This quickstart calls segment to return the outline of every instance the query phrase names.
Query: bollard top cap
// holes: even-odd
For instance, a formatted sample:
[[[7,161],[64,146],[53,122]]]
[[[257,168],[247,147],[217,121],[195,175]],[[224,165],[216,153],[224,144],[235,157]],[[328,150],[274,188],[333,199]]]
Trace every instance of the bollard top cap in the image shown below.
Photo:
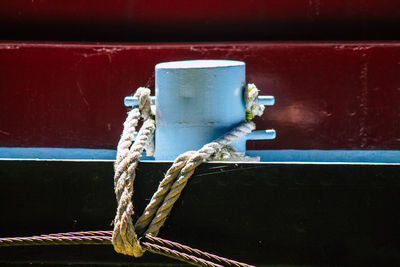
[[[166,62],[160,63],[155,66],[156,69],[189,69],[196,68],[194,69],[201,68],[211,68],[230,67],[245,66],[245,63],[243,61],[229,60],[220,60],[209,59],[205,60],[194,60],[176,61]]]

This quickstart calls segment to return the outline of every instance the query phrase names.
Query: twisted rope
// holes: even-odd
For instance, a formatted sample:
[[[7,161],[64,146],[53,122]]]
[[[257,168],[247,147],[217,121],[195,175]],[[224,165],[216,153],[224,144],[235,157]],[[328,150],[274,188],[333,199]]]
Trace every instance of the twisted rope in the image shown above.
[[[226,158],[233,158],[234,156],[241,157],[241,155],[237,156],[234,149],[229,145],[243,136],[249,133],[255,129],[255,122],[248,121],[241,124],[213,142],[203,146],[200,150],[187,152],[178,156],[166,174],[164,179],[161,181],[157,190],[142,214],[137,221],[135,227],[140,234],[144,233],[156,236],[171,211],[174,204],[178,199],[188,180],[192,175],[196,167],[205,161],[212,159],[220,160],[224,153],[231,154]],[[257,103],[258,90],[254,84],[249,84],[248,88],[245,92],[246,107],[253,114],[260,116],[263,114],[264,106]]]
[[[120,177],[125,173],[133,175],[138,163],[138,159],[144,147],[149,141],[148,136],[139,134],[136,139],[142,138],[142,143],[137,145],[137,141],[129,148],[132,138],[125,136],[125,131],[127,134],[133,132],[133,128],[137,125],[137,121],[134,123],[126,123],[121,139],[121,153],[117,152],[122,157],[128,158],[132,152],[136,152],[130,161],[121,160],[118,155],[116,166],[121,167],[122,165],[123,169],[116,168],[116,194],[119,205],[116,218],[116,228],[120,231],[113,234],[113,243],[117,252],[137,257],[141,256],[144,252],[139,243],[135,231],[140,234],[149,234],[156,236],[170,213],[174,204],[178,199],[187,183],[188,179],[192,176],[197,166],[206,161],[215,158],[221,158],[221,154],[235,150],[228,146],[234,141],[255,129],[255,124],[250,121],[242,123],[226,134],[215,141],[205,145],[200,150],[187,152],[179,156],[167,172],[146,208],[133,227],[131,216],[128,215],[133,213],[131,200],[133,189],[133,178],[127,183]],[[262,115],[265,106],[257,104],[258,89],[253,84],[249,84],[247,90],[245,90],[246,112],[256,115]],[[136,94],[139,102],[139,111],[143,112],[151,112],[151,102],[148,88],[144,97],[144,88],[139,88]],[[120,192],[126,192],[122,201],[128,205],[121,205],[121,199]],[[144,127],[147,121],[148,115],[142,116],[145,120]],[[134,113],[137,115],[133,118],[137,120],[138,111]],[[123,191],[126,186],[129,190]],[[125,183],[119,183],[122,179]],[[125,232],[125,236],[120,234]],[[124,216],[120,216],[121,212]]]
[[[185,165],[181,170],[177,179],[175,180],[166,196],[165,197],[162,204],[157,210],[155,215],[148,227],[145,234],[150,234],[156,236],[167,218],[175,202],[176,202],[187,183],[188,179],[192,176],[196,167],[205,161],[213,155],[217,150],[221,148],[220,144],[214,142],[206,145],[201,148],[201,149],[190,154],[188,159]]]
[[[151,199],[145,209],[143,213],[136,222],[135,227],[138,234],[142,235],[151,221],[166,195],[169,191],[173,183],[176,179],[180,173],[181,169],[183,168],[190,157],[195,152],[190,151],[185,153],[178,156],[175,160],[171,167],[167,171],[164,178],[160,183],[157,190],[153,195]]]
[[[241,124],[214,142],[206,145],[198,151],[189,151],[178,156],[166,173],[164,178],[160,183],[157,190],[153,195],[143,213],[138,219],[135,225],[136,230],[138,234],[142,234],[145,232],[156,236],[171,210],[173,205],[179,197],[188,180],[193,173],[196,167],[210,158],[219,160],[224,152],[228,152],[229,156],[226,158],[232,158],[235,152],[233,148],[228,148],[227,146],[234,141],[255,129],[255,124],[252,122],[247,122]],[[148,231],[144,231],[147,227]]]
[[[154,111],[151,106],[150,89],[140,87],[135,94],[138,99],[139,107],[131,110],[128,114],[117,150],[117,156],[114,165],[115,172],[114,179],[114,188],[118,204],[113,231],[99,231],[62,233],[29,237],[0,238],[0,246],[21,245],[49,245],[94,244],[99,245],[112,243],[118,253],[139,257],[147,250],[193,264],[201,266],[251,266],[194,249],[180,244],[155,237],[159,231],[187,183],[188,179],[193,175],[196,167],[207,160],[220,159],[222,154],[227,153],[237,157],[238,155],[230,145],[234,141],[255,129],[255,124],[250,121],[255,115],[261,116],[265,106],[257,104],[258,89],[253,84],[249,84],[245,93],[246,107],[246,122],[241,124],[223,136],[212,142],[203,146],[200,150],[186,152],[178,157],[166,174],[145,210],[143,214],[136,223],[136,230],[141,234],[145,233],[144,240],[139,241],[132,222],[133,208],[132,200],[135,172],[139,159],[144,149],[151,156],[154,151],[154,132],[155,128]],[[144,120],[143,124],[133,144],[132,144],[136,127],[140,118]]]
[[[255,116],[262,116],[262,115],[264,111],[265,107],[264,105],[260,105],[257,103],[257,99],[259,91],[255,85],[256,84],[248,84],[247,89],[245,92],[245,96],[244,96],[246,104],[246,121],[251,121],[254,117]]]
[[[133,210],[132,198],[133,192],[133,186],[135,175],[135,170],[140,160],[138,160],[146,146],[151,144],[155,128],[154,115],[151,111],[151,107],[150,90],[146,88],[139,88],[135,94],[138,99],[139,107],[134,109],[128,113],[127,121],[124,124],[124,129],[118,145],[117,156],[114,166],[115,171],[114,182],[114,188],[118,205],[117,211],[114,221],[114,229],[112,239],[115,251],[122,254],[139,257],[145,252],[141,246],[136,235],[132,220]],[[134,131],[141,116],[144,120],[143,124],[133,144],[132,145]]]
[[[187,152],[179,156],[180,161],[175,166],[175,161],[169,170],[173,169],[175,175],[180,168],[178,176],[172,185],[172,177],[167,177],[161,182],[157,191],[153,196],[148,205],[145,209],[144,214],[138,220],[142,230],[144,226],[148,225],[145,234],[149,234],[156,236],[170,213],[174,204],[178,199],[187,183],[188,179],[192,176],[197,166],[204,162],[213,158],[226,145],[228,145],[236,139],[252,131],[255,127],[254,122],[246,122],[235,128],[227,134],[213,142],[205,145],[198,151]],[[166,186],[163,184],[164,180],[168,180],[165,182]],[[160,206],[161,200],[162,198],[163,202]]]

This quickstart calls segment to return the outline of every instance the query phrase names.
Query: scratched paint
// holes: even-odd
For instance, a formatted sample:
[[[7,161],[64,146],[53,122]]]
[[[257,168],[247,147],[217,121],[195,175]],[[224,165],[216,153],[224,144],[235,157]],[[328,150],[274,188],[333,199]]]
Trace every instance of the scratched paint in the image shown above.
[[[400,42],[365,42],[359,43],[337,42],[299,43],[277,42],[218,43],[124,44],[21,43],[13,42],[1,42],[0,50],[0,146],[61,147],[115,149],[127,111],[123,104],[124,97],[133,93],[137,87],[145,85],[154,90],[154,67],[156,63],[174,60],[201,59],[229,59],[246,61],[247,82],[254,82],[264,95],[275,95],[275,105],[267,108],[263,117],[256,120],[258,129],[275,129],[278,134],[275,140],[248,142],[248,149],[400,149],[400,141]]]

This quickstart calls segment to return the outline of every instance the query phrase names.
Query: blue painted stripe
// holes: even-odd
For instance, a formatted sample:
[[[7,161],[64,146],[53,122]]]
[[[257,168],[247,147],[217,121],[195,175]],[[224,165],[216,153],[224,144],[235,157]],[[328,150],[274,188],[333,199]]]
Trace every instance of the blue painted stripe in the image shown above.
[[[330,162],[345,163],[349,162],[354,163],[400,163],[400,150],[296,150],[286,149],[284,150],[248,150],[246,153],[250,156],[260,156],[261,162]]]
[[[248,150],[247,153],[250,156],[260,156],[262,162],[326,162],[349,163],[400,163],[400,150],[292,150]],[[114,160],[116,156],[116,150],[110,149],[65,148],[39,147],[0,147],[0,159],[28,159],[51,160]],[[152,157],[142,157],[142,160],[152,160]]]
[[[110,149],[98,149],[76,148],[65,148],[43,147],[0,147],[0,158],[5,159],[29,159],[52,160],[114,160],[116,156],[116,150]]]

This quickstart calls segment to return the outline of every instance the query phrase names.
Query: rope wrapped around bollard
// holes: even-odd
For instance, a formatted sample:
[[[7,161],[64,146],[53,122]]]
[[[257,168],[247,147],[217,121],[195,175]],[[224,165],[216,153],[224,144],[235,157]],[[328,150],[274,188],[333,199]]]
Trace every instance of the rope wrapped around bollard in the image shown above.
[[[113,244],[116,251],[123,254],[140,257],[144,252],[139,243],[136,233],[157,236],[159,231],[187,183],[188,179],[192,176],[197,166],[206,161],[216,158],[224,147],[255,129],[255,125],[252,121],[244,122],[213,142],[205,145],[198,151],[190,151],[179,155],[167,172],[142,215],[138,219],[134,227],[132,221],[133,207],[131,198],[133,194],[133,184],[135,176],[135,170],[140,156],[149,140],[153,138],[154,128],[154,114],[151,108],[150,89],[140,87],[135,94],[138,99],[139,107],[132,110],[128,115],[118,147],[115,168],[114,182],[118,205],[117,213],[114,222]],[[258,89],[250,83],[245,93],[246,107],[251,109],[247,111],[262,116],[264,106],[257,104]],[[133,134],[140,115],[145,120],[134,143],[132,145]]]
[[[139,163],[139,159],[145,149],[149,156],[154,152],[155,110],[151,106],[150,92],[149,88],[139,87],[135,94],[138,99],[139,106],[129,111],[117,149],[117,156],[114,165],[114,189],[118,205],[115,218],[113,231],[99,231],[64,233],[28,237],[0,238],[0,246],[23,245],[74,245],[78,244],[95,245],[113,244],[115,251],[119,253],[136,257],[141,257],[146,250],[173,258],[192,264],[200,266],[251,266],[246,264],[230,260],[183,245],[156,237],[171,211],[174,204],[178,199],[197,166],[206,161],[225,159],[228,152],[228,159],[239,159],[244,156],[234,150],[230,144],[255,129],[255,124],[250,120],[256,115],[261,116],[265,106],[257,104],[258,89],[250,83],[245,91],[246,111],[245,117],[247,121],[242,123],[218,139],[204,146],[197,151],[188,151],[178,156],[165,175],[144,211],[134,225],[132,220],[133,210],[132,198],[136,167]],[[144,120],[134,142],[134,134],[140,118]]]

